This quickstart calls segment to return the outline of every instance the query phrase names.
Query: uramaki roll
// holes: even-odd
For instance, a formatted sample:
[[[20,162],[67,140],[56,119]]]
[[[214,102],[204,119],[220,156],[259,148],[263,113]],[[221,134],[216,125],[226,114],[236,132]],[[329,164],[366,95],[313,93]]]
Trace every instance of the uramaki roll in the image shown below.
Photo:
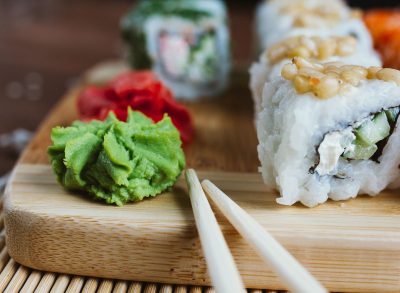
[[[400,174],[399,166],[400,162],[400,137],[398,116],[400,103],[400,72],[396,70],[371,67],[352,66],[336,63],[321,64],[295,58],[294,62],[285,66],[282,71],[282,78],[267,83],[268,90],[263,91],[263,108],[258,117],[257,132],[259,141],[258,152],[261,164],[260,171],[267,186],[272,189],[279,189],[280,195],[276,202],[289,206],[299,201],[310,207],[323,203],[329,198],[336,200],[343,200],[355,197],[359,194],[375,195],[388,186],[397,184]]]
[[[194,100],[205,97],[215,96],[225,89],[228,83],[230,67],[230,54],[228,22],[228,17],[225,4],[222,0],[204,1],[187,1],[171,0],[167,1],[147,0],[138,1],[134,9],[123,18],[121,23],[123,36],[127,46],[128,60],[133,69],[151,69],[173,92],[176,99],[189,100]]]
[[[301,1],[285,0],[282,1],[274,0],[265,1],[257,8],[256,17],[256,30],[258,47],[260,51],[270,47],[283,39],[293,36],[303,35],[314,36],[328,36],[332,35],[353,36],[358,39],[362,47],[368,48],[372,48],[372,40],[370,35],[362,20],[359,11],[350,9],[343,1],[339,0],[326,1],[314,0],[299,0]]]

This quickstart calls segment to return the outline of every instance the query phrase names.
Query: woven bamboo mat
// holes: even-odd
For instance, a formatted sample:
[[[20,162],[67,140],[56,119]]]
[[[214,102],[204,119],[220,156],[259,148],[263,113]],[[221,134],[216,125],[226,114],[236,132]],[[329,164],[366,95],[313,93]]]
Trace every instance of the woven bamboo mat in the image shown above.
[[[0,292],[53,292],[66,292],[70,293],[77,292],[97,292],[106,293],[110,292],[147,293],[211,293],[215,291],[209,287],[192,286],[165,284],[148,283],[137,281],[125,281],[86,277],[45,272],[31,269],[17,263],[8,255],[7,248],[5,241],[4,219],[4,215],[2,211],[3,205],[3,197],[0,196],[0,287]],[[261,290],[248,289],[247,293],[263,293],[282,292],[284,291]]]

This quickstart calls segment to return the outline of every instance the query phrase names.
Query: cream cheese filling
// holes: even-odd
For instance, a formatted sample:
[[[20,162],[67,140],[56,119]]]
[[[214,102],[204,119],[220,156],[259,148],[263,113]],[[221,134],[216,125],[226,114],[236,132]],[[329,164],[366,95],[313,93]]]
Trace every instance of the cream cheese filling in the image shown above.
[[[319,163],[315,170],[320,176],[329,175],[333,175],[337,172],[336,168],[340,157],[344,152],[352,151],[354,148],[354,144],[352,143],[356,138],[352,131],[353,129],[352,127],[348,127],[342,131],[334,131],[326,134],[321,144],[319,145],[318,150],[320,157]]]

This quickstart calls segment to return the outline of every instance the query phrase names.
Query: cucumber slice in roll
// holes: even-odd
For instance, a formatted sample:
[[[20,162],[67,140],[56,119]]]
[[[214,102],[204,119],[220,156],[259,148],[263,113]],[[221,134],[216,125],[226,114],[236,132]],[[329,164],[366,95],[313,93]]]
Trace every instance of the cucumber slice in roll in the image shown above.
[[[354,131],[354,133],[357,137],[357,141],[365,146],[369,146],[373,145],[379,141],[385,139],[390,133],[390,125],[386,116],[385,111],[380,113],[376,114],[374,118],[365,122]]]
[[[369,146],[365,146],[356,142],[354,149],[354,150],[344,153],[343,156],[344,158],[358,160],[367,160],[371,158],[378,149],[377,145],[374,144]]]
[[[387,118],[389,122],[390,123],[394,123],[396,121],[397,117],[398,116],[400,111],[399,107],[393,107],[395,108],[390,108],[386,110],[385,111]]]

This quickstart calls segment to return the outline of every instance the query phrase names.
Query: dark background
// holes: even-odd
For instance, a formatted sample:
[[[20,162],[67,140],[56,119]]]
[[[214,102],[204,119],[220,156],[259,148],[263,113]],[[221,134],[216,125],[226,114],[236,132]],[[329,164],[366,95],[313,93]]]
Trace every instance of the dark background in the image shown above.
[[[34,130],[49,110],[65,92],[79,77],[82,72],[98,62],[107,59],[118,58],[122,52],[118,25],[119,19],[135,1],[107,0],[0,0],[0,134],[11,131],[20,127]],[[257,1],[227,1],[230,14],[234,62],[240,66],[247,66],[252,59],[252,18]],[[9,170],[18,156],[8,149],[0,149],[0,175]],[[384,1],[350,1],[351,5],[367,8],[379,6],[391,6],[398,5],[399,1]],[[329,0],[324,0],[329,6]]]
[[[351,1],[346,1],[350,6],[363,8],[364,9],[379,7],[390,7],[399,6],[400,2],[397,0],[355,0]],[[327,1],[325,2],[329,3],[329,0],[328,1],[324,0],[321,1]]]

